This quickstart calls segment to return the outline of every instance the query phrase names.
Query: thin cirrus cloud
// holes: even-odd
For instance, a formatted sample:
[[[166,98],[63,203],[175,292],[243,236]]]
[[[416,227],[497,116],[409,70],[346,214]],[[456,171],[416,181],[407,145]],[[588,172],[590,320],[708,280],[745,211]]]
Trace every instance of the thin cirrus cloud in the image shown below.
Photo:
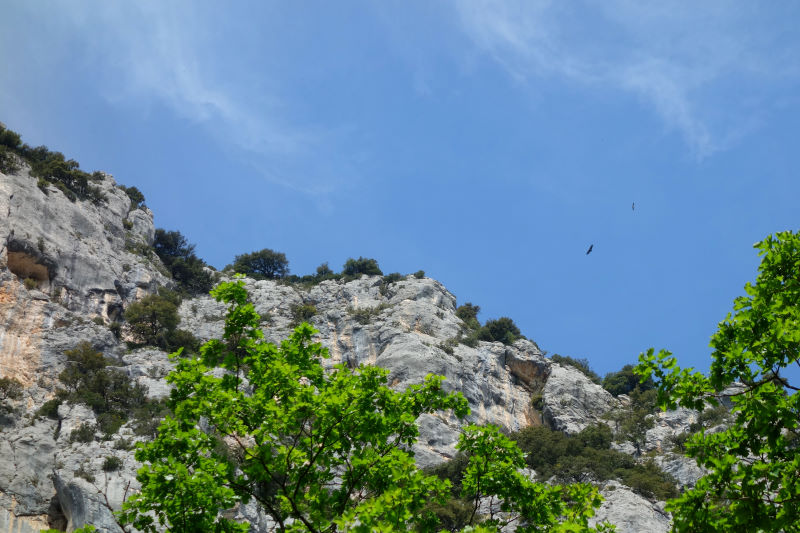
[[[728,147],[757,124],[759,119],[753,115],[759,103],[768,107],[773,82],[796,84],[798,72],[790,70],[782,59],[791,57],[798,48],[796,40],[779,43],[781,29],[774,27],[774,13],[767,16],[755,8],[748,10],[729,3],[707,2],[658,3],[619,0],[581,3],[511,1],[507,2],[480,1],[453,3],[462,30],[474,45],[507,70],[515,79],[527,81],[539,78],[556,78],[583,85],[621,91],[635,95],[652,108],[668,129],[678,131],[695,156],[703,158]],[[730,104],[724,116],[710,116],[706,106],[718,91],[726,93]]]
[[[269,65],[238,65],[230,58],[242,52],[226,41],[226,36],[215,29],[218,21],[213,14],[180,2],[141,2],[134,3],[103,3],[85,11],[71,10],[72,30],[84,40],[87,61],[94,63],[104,74],[101,91],[106,99],[120,105],[141,105],[146,107],[157,101],[179,116],[203,127],[222,145],[239,152],[239,157],[269,181],[299,192],[316,196],[324,196],[344,187],[354,178],[353,166],[340,156],[339,145],[346,141],[349,130],[344,127],[332,128],[322,125],[292,122],[290,106],[297,104],[280,97],[279,73],[269,73]],[[327,166],[305,164],[310,155],[329,154]]]

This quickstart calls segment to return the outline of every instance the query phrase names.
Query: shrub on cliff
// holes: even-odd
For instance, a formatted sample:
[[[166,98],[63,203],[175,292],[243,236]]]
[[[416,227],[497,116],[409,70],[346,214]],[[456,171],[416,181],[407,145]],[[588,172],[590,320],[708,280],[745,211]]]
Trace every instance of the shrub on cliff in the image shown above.
[[[53,151],[44,146],[34,148],[22,143],[19,134],[0,125],[0,145],[3,149],[0,153],[0,163],[3,167],[3,171],[15,170],[9,166],[15,164],[7,152],[12,152],[26,161],[31,167],[31,175],[40,179],[40,187],[44,186],[45,191],[48,183],[53,185],[63,192],[71,201],[82,200],[88,200],[97,203],[105,201],[105,196],[99,188],[91,183],[102,180],[102,174],[90,174],[80,169],[78,163],[71,159],[67,160],[62,153]]]
[[[4,414],[12,412],[12,408],[8,400],[14,400],[22,398],[22,384],[14,378],[6,377],[2,377],[0,380],[0,417]]]
[[[145,198],[143,193],[135,186],[127,187],[123,185],[119,185],[119,188],[124,191],[131,201],[131,205],[130,208],[131,210],[143,207],[145,206]]]
[[[204,261],[197,257],[194,251],[195,245],[189,244],[186,238],[178,231],[168,231],[158,227],[155,233],[153,247],[156,253],[169,271],[181,291],[189,295],[206,294],[210,291],[213,285],[213,280],[211,274],[205,270],[206,265]]]
[[[237,255],[232,266],[234,272],[243,274],[258,279],[279,279],[285,277],[289,272],[289,263],[284,253],[283,253],[266,248],[259,251],[245,254]]]
[[[490,320],[478,331],[478,339],[491,342],[501,342],[508,345],[513,344],[517,339],[522,338],[521,332],[511,318],[504,317],[494,320]]]
[[[125,372],[117,368],[110,368],[110,361],[100,352],[94,349],[90,343],[83,341],[71,350],[64,351],[67,358],[66,367],[58,376],[63,387],[57,391],[57,398],[61,401],[84,404],[92,408],[97,416],[100,429],[107,434],[113,433],[129,418],[133,411],[146,403],[146,388],[133,382]]]
[[[358,259],[350,258],[344,263],[342,274],[348,277],[357,277],[363,275],[384,275],[379,267],[377,260],[369,258],[359,257]]]

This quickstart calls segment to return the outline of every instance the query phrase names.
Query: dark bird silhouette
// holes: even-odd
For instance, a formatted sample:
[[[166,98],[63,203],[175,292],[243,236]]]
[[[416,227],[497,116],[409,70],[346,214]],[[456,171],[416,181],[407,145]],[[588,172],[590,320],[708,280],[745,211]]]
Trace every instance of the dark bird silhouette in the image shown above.
[[[632,210],[636,209],[635,208],[635,203],[636,202],[632,203]]]
[[[593,244],[592,243],[586,252],[586,255],[588,255],[592,252],[593,248]]]

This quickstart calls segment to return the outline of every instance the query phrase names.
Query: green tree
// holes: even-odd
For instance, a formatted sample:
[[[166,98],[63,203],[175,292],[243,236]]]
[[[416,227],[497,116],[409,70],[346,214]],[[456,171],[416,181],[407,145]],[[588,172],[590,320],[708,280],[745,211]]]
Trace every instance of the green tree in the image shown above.
[[[631,393],[636,387],[643,391],[651,390],[655,388],[655,384],[651,378],[646,379],[640,383],[640,378],[634,371],[634,365],[626,364],[620,371],[607,373],[602,382],[602,387],[615,396]]]
[[[237,255],[234,260],[233,267],[234,272],[242,274],[259,279],[277,279],[285,277],[289,273],[288,262],[285,254],[266,248],[261,250],[246,254]]]
[[[334,271],[330,268],[327,262],[323,262],[323,263],[319,265],[316,269],[316,275],[318,278],[322,278],[334,275]]]
[[[242,502],[256,501],[276,523],[279,531],[436,531],[435,517],[428,504],[445,501],[450,483],[417,469],[410,450],[418,435],[417,416],[448,408],[461,418],[468,413],[467,402],[460,394],[444,393],[441,376],[427,376],[424,382],[397,393],[387,386],[388,371],[367,365],[352,370],[341,364],[326,373],[321,362],[328,352],[311,338],[317,332],[304,323],[279,347],[265,341],[258,316],[241,281],[218,285],[211,295],[228,305],[224,337],[207,342],[201,349],[199,358],[178,358],[176,369],[167,378],[174,387],[170,400],[175,416],[165,418],[154,441],[140,447],[135,457],[144,463],[137,476],[143,488],[125,503],[120,522],[153,533],[161,523],[174,532],[215,531],[248,531],[248,524],[235,523],[220,512]],[[470,426],[459,441],[459,449],[470,459],[461,488],[474,498],[490,495],[504,498],[503,506],[528,522],[520,531],[588,531],[587,520],[600,501],[597,490],[588,486],[559,487],[534,484],[517,472],[524,463],[520,451],[495,429]],[[483,522],[483,531],[497,531],[499,516],[479,516],[473,506],[471,523]],[[210,372],[215,367],[222,367],[226,373]]]
[[[167,268],[182,291],[190,295],[205,294],[209,292],[213,285],[212,276],[205,269],[206,265],[204,261],[197,257],[194,244],[189,244],[186,238],[179,231],[168,231],[158,227],[155,232],[153,247],[156,253]]]
[[[7,400],[16,400],[21,398],[23,389],[22,384],[14,378],[6,377],[2,377],[0,380],[0,416],[13,410]]]
[[[476,330],[480,328],[480,323],[478,320],[477,316],[480,311],[480,307],[469,302],[468,302],[456,308],[456,316],[462,320],[469,329]]]
[[[676,531],[771,531],[800,532],[800,449],[798,445],[800,434],[800,390],[785,378],[786,369],[800,365],[800,235],[788,231],[772,235],[755,245],[763,257],[755,284],[745,284],[745,295],[735,299],[733,309],[721,323],[711,340],[712,362],[708,375],[689,369],[681,369],[670,352],[662,350],[657,355],[652,348],[640,356],[637,373],[643,379],[655,376],[658,386],[658,402],[664,409],[679,406],[701,410],[708,404],[717,405],[724,399],[731,400],[733,420],[727,430],[710,434],[701,431],[691,436],[686,444],[686,453],[709,471],[694,487],[668,504]]]
[[[139,301],[133,303],[125,310],[124,315],[130,333],[138,343],[168,348],[170,335],[174,332],[179,322],[176,303],[161,295],[148,295]]]
[[[384,275],[379,267],[377,260],[369,258],[359,257],[358,259],[348,258],[345,264],[344,264],[342,273],[343,275],[353,277],[363,275]]]
[[[119,185],[120,189],[125,192],[131,201],[130,209],[132,210],[140,208],[145,206],[145,197],[143,193],[135,186],[127,187],[123,185]]]
[[[501,342],[508,345],[512,344],[519,338],[521,338],[521,331],[515,324],[511,318],[504,317],[494,320],[488,320],[483,327],[479,330],[478,339],[491,342]]]
[[[61,401],[69,401],[75,403],[82,403],[92,408],[97,415],[101,429],[107,434],[115,432],[129,417],[132,412],[146,403],[146,387],[134,383],[125,372],[117,368],[111,368],[108,360],[88,342],[82,341],[74,348],[64,352],[67,359],[65,368],[58,376],[64,388],[56,391],[56,400]]]

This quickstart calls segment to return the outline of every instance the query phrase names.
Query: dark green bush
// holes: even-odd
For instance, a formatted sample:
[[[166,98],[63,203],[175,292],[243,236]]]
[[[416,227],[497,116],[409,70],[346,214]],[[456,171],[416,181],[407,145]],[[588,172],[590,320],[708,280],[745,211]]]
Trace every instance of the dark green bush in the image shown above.
[[[94,475],[90,471],[86,470],[82,464],[75,472],[75,476],[80,477],[91,483],[94,483],[95,479]],[[92,525],[87,527],[93,527]]]
[[[545,480],[555,477],[557,481],[566,483],[577,482],[602,481],[610,479],[618,479],[638,493],[649,498],[664,499],[676,495],[675,480],[651,461],[639,464],[629,455],[610,449],[611,437],[610,429],[601,424],[586,428],[577,435],[571,436],[540,426],[531,426],[511,435],[525,455],[527,464],[536,471],[540,480]]]
[[[648,378],[645,382],[640,384],[638,376],[633,373],[634,365],[626,364],[620,371],[608,373],[603,379],[602,386],[614,396],[618,396],[622,394],[628,394],[639,385],[640,390],[644,391],[654,389],[655,385],[652,378]]]
[[[266,248],[261,250],[246,254],[237,255],[232,266],[234,272],[243,274],[258,279],[279,279],[285,277],[289,272],[288,263],[285,254]]]
[[[113,456],[107,456],[104,461],[102,465],[102,470],[105,472],[111,472],[120,470],[122,468],[123,462],[119,457]]]
[[[50,151],[47,147],[41,146],[34,148],[18,142],[16,146],[10,146],[19,140],[19,135],[15,133],[0,127],[0,138],[4,138],[8,144],[4,145],[31,165],[31,175],[40,179],[39,185],[42,189],[41,179],[59,188],[72,202],[78,199],[99,203],[106,200],[105,196],[100,189],[90,183],[103,179],[95,174],[89,174],[81,170],[78,163],[72,159],[68,160],[59,152]]]
[[[324,262],[316,268],[316,277],[320,278],[324,278],[334,274],[333,270],[330,268],[327,262]]]
[[[153,438],[157,437],[158,428],[162,419],[166,416],[173,414],[166,399],[149,400],[132,411],[132,427],[135,435]]]
[[[456,316],[462,320],[467,328],[474,330],[478,330],[480,327],[480,323],[477,318],[477,316],[480,311],[480,307],[469,302],[468,302],[456,308]]]
[[[677,497],[679,493],[673,477],[662,470],[651,458],[643,463],[636,464],[633,468],[623,474],[620,478],[623,483],[628,486],[634,491],[649,499],[665,500]]]
[[[157,295],[149,295],[137,302],[131,303],[123,315],[127,323],[127,329],[138,344],[156,346],[165,349],[169,349],[169,337],[175,330],[179,322],[176,303],[170,297],[161,294]]]
[[[384,284],[388,284],[397,282],[405,279],[405,276],[397,272],[393,273],[391,273],[384,276],[382,280]]]
[[[75,349],[66,351],[67,363],[66,368],[59,374],[59,379],[64,388],[57,390],[57,398],[45,404],[38,412],[45,416],[56,416],[59,402],[66,401],[73,403],[81,403],[91,407],[97,416],[99,429],[107,436],[116,432],[134,410],[146,403],[146,390],[143,386],[133,383],[129,376],[120,369],[109,367],[109,362],[102,353],[97,351],[88,342],[81,342]]]
[[[569,356],[563,356],[558,354],[554,354],[549,358],[553,361],[563,365],[571,366],[579,370],[593,382],[597,384],[602,384],[601,378],[590,368],[588,360],[584,358],[576,359]]]
[[[302,323],[310,321],[311,318],[317,314],[317,308],[312,304],[296,304],[291,307],[292,323],[291,321],[292,327],[296,327]]]
[[[358,259],[350,258],[344,263],[342,274],[348,277],[357,277],[363,275],[383,275],[383,274],[378,265],[378,263],[375,259],[360,257]]]
[[[413,274],[416,279],[421,279],[425,277],[425,271],[423,270],[419,270]]]
[[[182,292],[190,295],[207,294],[213,286],[213,280],[211,274],[205,270],[206,264],[195,253],[195,244],[189,244],[186,238],[179,231],[168,231],[158,227],[155,233],[153,249],[170,273]]]
[[[478,339],[491,342],[501,342],[508,345],[512,344],[518,339],[522,337],[519,328],[514,324],[513,320],[507,317],[502,317],[495,320],[490,320],[479,330]]]
[[[0,173],[7,174],[13,174],[20,170],[20,167],[13,152],[4,146],[0,146]]]
[[[2,377],[0,380],[0,402],[9,399],[18,399],[22,397],[23,385],[17,379],[9,377]]]
[[[45,402],[36,412],[36,417],[44,417],[56,420],[58,419],[58,408],[63,402],[63,398],[56,397]]]
[[[145,199],[144,195],[138,188],[134,187],[127,187],[123,185],[118,185],[118,187],[131,199],[130,210],[138,209],[145,206]]]
[[[378,314],[389,307],[387,304],[381,304],[377,306],[366,308],[358,308],[348,307],[347,312],[358,322],[363,325],[369,324]]]
[[[71,431],[69,438],[69,442],[73,442],[88,443],[94,441],[96,429],[94,424],[84,423]]]

